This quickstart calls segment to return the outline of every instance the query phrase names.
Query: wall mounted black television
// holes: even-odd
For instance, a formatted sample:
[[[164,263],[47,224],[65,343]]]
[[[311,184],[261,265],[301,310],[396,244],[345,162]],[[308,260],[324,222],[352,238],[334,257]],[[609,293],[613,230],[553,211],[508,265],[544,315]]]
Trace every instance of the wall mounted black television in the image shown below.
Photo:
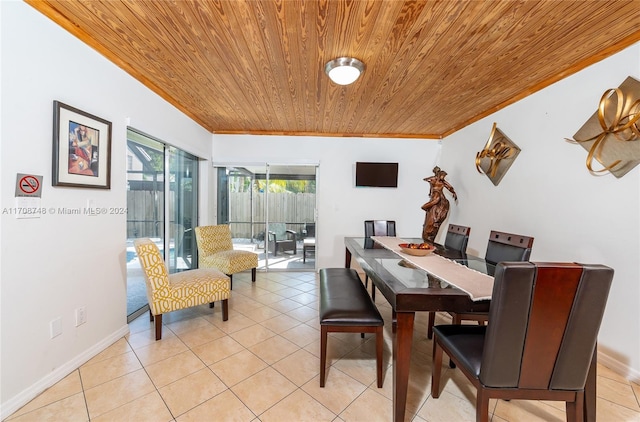
[[[356,187],[397,187],[398,169],[398,163],[368,162],[356,162],[355,181]]]

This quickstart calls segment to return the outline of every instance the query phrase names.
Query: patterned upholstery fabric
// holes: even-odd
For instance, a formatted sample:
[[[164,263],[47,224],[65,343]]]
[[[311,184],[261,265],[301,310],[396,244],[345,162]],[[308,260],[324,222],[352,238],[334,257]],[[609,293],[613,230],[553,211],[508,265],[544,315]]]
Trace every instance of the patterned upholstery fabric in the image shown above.
[[[196,239],[199,253],[199,268],[215,268],[228,275],[247,270],[256,268],[258,265],[258,254],[249,251],[233,250],[231,234],[229,225],[214,225],[210,226],[200,226],[195,228]]]
[[[144,273],[147,286],[147,293],[150,310],[153,315],[158,315],[177,310],[230,298],[230,278],[217,269],[193,269],[169,275],[166,266],[158,247],[148,237],[134,240],[135,247]]]

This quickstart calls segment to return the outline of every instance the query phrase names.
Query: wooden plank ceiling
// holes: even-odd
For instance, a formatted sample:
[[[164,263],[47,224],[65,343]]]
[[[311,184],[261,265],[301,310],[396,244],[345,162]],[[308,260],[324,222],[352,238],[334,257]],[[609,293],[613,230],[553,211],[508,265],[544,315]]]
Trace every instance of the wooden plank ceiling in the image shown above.
[[[459,1],[449,0],[382,1],[304,0],[196,1],[26,0],[29,4],[81,39],[212,132],[225,133],[440,138],[624,48],[640,40],[640,0],[595,1],[515,0]],[[340,56],[353,56],[366,63],[366,70],[356,83],[345,87],[332,84],[323,71],[326,62]],[[584,87],[600,92],[612,86]]]

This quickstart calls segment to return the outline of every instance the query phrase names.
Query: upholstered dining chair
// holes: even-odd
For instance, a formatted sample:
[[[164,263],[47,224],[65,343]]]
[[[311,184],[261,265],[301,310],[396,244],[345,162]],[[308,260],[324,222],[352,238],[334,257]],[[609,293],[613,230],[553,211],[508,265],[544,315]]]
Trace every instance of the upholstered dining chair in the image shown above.
[[[165,313],[209,303],[212,308],[215,301],[222,301],[223,322],[228,320],[228,300],[230,296],[230,279],[220,271],[212,268],[208,269],[195,269],[169,274],[166,265],[158,248],[149,238],[134,239],[134,245],[142,268],[144,273],[151,321],[155,321],[155,339],[160,341],[162,334],[162,315]]]
[[[392,220],[365,220],[364,225],[365,237],[378,236],[396,236],[396,222]],[[375,301],[375,286],[372,281],[372,289],[371,296]],[[365,274],[365,287],[368,288],[368,282],[369,280],[368,275]]]
[[[256,279],[256,271],[258,264],[258,255],[252,251],[234,250],[231,233],[230,226],[226,224],[223,225],[219,225],[199,226],[195,228],[196,240],[199,256],[199,268],[215,268],[221,271],[230,278],[230,285],[232,289],[233,278],[233,274],[251,269],[251,278],[254,283]]]
[[[365,237],[378,236],[396,236],[396,222],[391,220],[365,220],[364,225]]]
[[[491,264],[495,265],[500,262],[508,261],[517,262],[527,261],[530,256],[534,240],[534,237],[496,231],[491,230],[485,255],[485,261]],[[488,322],[488,313],[484,312],[462,313],[449,312],[452,318],[454,324],[460,324],[463,320],[476,321],[480,324]],[[427,337],[431,338],[430,334],[432,333],[434,320],[429,319]]]
[[[444,244],[446,249],[462,253],[463,254],[466,252],[471,228],[467,226],[449,224]],[[430,340],[432,338],[433,324],[434,326],[436,313],[435,311],[431,311],[429,314],[427,336]]]
[[[488,326],[464,325],[441,325],[434,327],[434,342],[432,380],[432,397],[439,398],[443,353],[444,351],[476,388],[476,421],[488,421],[489,399],[513,399],[565,401],[567,421],[582,421],[585,396],[584,391],[596,346],[597,337],[614,273],[611,268],[601,265],[585,265],[570,263],[503,262],[497,264]]]
[[[527,261],[530,256],[534,240],[533,237],[495,231],[491,231],[489,236],[488,243],[485,255],[485,260],[490,263],[496,264],[503,261]]]
[[[467,247],[471,228],[466,226],[457,225],[449,224],[444,244],[445,248],[460,252],[466,252]]]

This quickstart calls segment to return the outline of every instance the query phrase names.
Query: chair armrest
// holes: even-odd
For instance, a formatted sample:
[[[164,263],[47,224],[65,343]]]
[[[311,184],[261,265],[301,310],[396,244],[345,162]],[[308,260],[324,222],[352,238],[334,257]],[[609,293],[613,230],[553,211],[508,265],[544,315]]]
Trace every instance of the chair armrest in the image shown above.
[[[276,234],[275,232],[269,231],[268,234],[268,240],[272,242],[275,242],[276,240]]]
[[[287,235],[290,235],[293,240],[297,239],[296,238],[296,232],[292,230],[286,230]]]

